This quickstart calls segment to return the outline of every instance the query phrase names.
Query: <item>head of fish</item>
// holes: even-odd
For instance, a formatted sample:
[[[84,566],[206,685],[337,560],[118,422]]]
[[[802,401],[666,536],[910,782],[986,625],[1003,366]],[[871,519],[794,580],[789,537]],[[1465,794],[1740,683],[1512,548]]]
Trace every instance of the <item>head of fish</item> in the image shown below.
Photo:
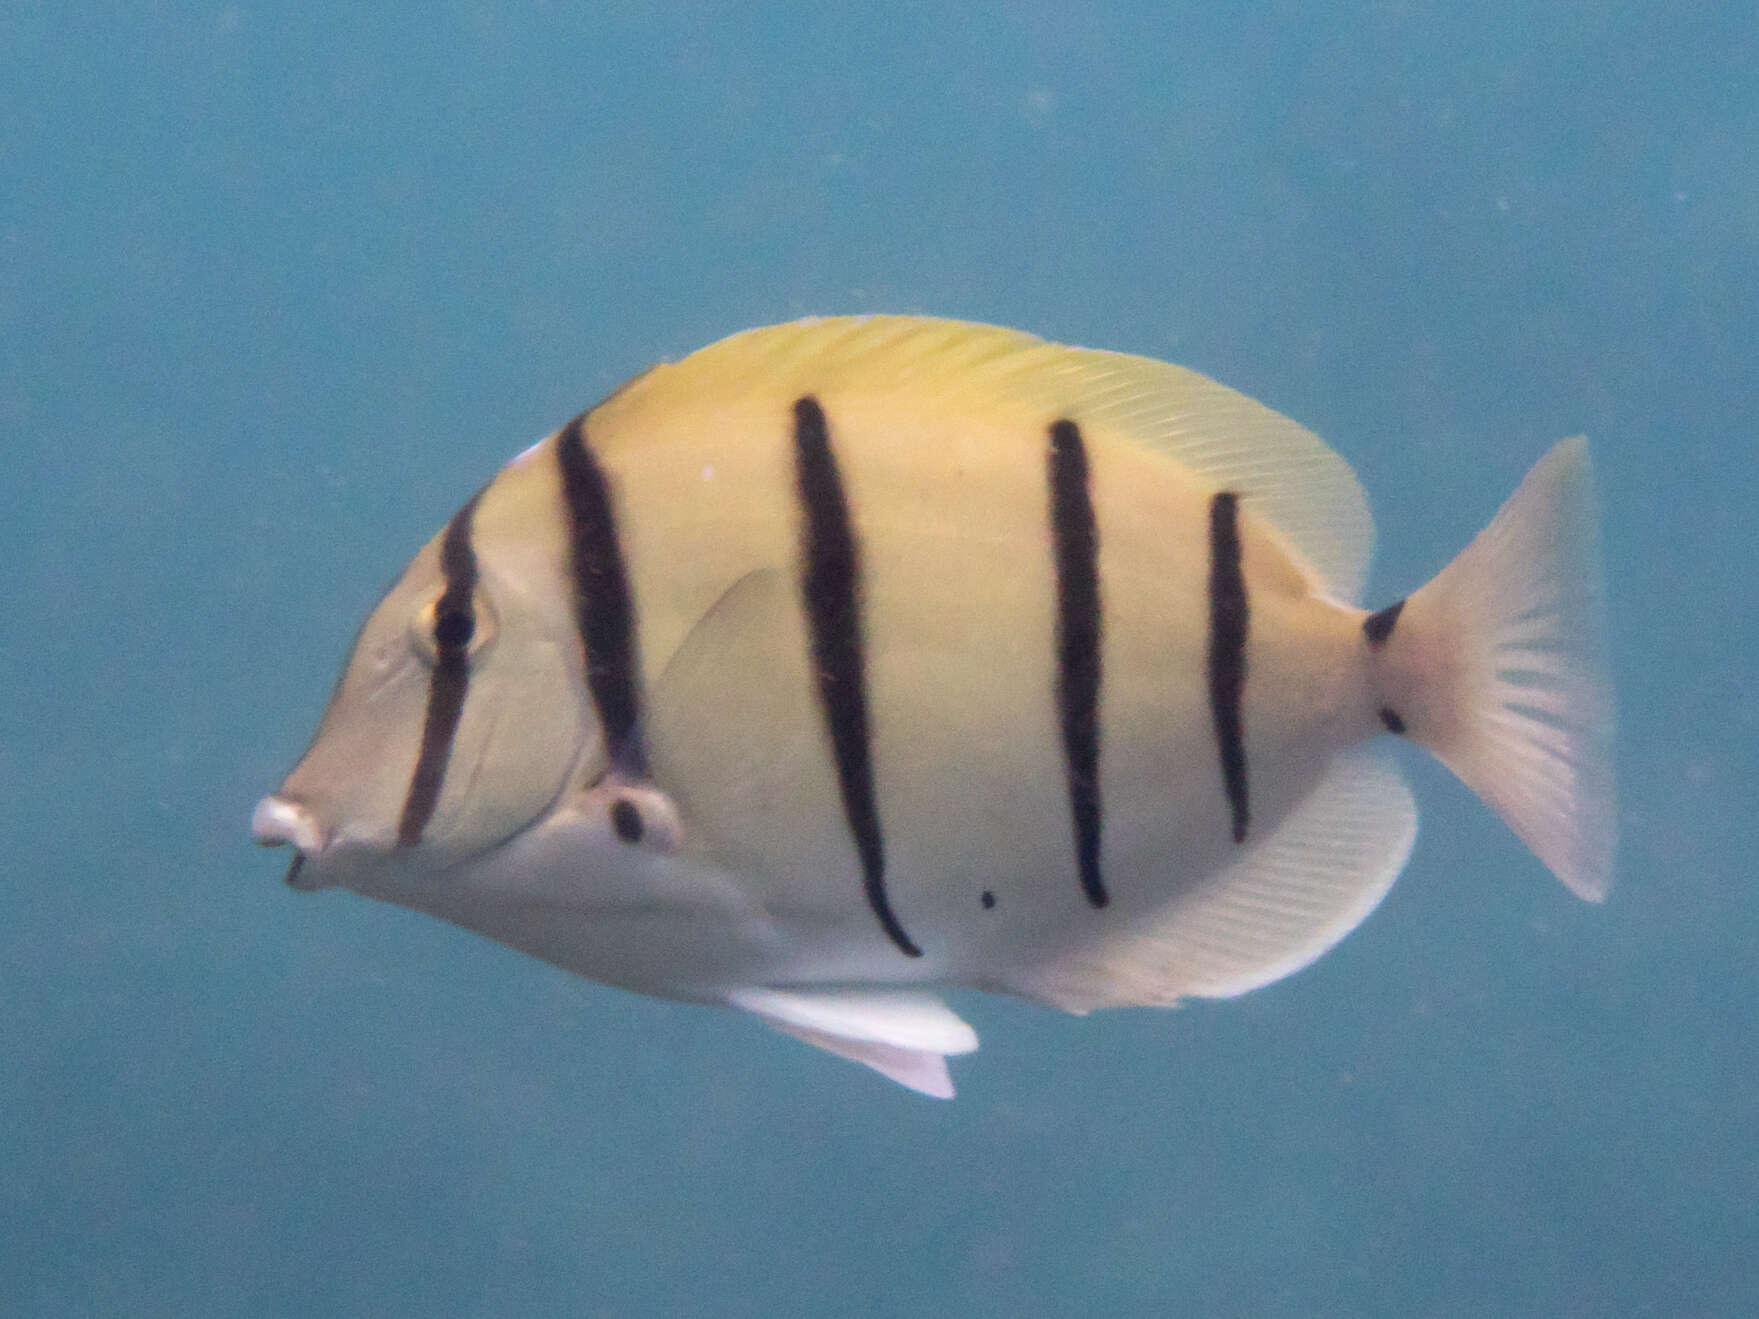
[[[541,819],[601,751],[602,738],[585,692],[568,593],[558,588],[563,551],[559,530],[532,505],[546,496],[541,483],[517,464],[465,506],[412,561],[363,625],[311,746],[280,787],[258,804],[251,823],[257,842],[297,848],[287,882],[305,890],[337,884],[391,898],[403,884],[434,882],[436,876],[503,844]]]

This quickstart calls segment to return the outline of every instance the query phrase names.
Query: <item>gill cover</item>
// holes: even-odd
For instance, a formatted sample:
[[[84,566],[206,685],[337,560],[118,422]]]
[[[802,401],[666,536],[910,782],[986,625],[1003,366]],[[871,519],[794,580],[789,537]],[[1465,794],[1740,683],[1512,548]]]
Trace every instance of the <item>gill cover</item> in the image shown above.
[[[570,781],[594,730],[579,675],[578,640],[557,583],[562,547],[554,513],[539,478],[528,463],[516,463],[456,513],[443,532],[423,548],[365,622],[311,748],[272,800],[297,806],[311,819],[322,846],[307,857],[307,880],[351,883],[355,871],[391,860],[433,870],[479,854],[526,828],[554,803]]]

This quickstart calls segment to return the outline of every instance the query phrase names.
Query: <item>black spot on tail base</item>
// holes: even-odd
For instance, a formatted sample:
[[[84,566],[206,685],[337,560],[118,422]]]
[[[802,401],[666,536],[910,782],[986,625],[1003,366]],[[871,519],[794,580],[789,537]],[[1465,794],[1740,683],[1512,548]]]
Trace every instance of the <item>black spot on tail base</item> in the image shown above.
[[[870,734],[861,603],[862,569],[860,551],[823,409],[815,397],[805,395],[794,403],[793,440],[797,495],[801,509],[802,598],[810,633],[817,693],[829,737],[846,819],[861,864],[866,901],[887,936],[906,956],[921,957],[921,950],[908,936],[891,907],[886,893],[884,844],[876,798]]]
[[[582,646],[586,680],[602,728],[610,763],[630,778],[646,777],[646,758],[640,735],[641,700],[634,606],[621,546],[610,484],[589,443],[583,414],[569,423],[559,436],[557,448],[568,537],[573,609]]]
[[[435,650],[419,752],[400,816],[397,837],[398,847],[410,847],[419,843],[438,800],[469,685],[469,644],[475,628],[474,600],[478,571],[471,540],[474,511],[482,492],[477,493],[453,516],[442,538],[439,559],[445,586],[434,607],[433,641]]]
[[[1057,595],[1056,645],[1057,673],[1055,692],[1061,730],[1079,880],[1087,902],[1097,909],[1109,902],[1101,870],[1102,803],[1099,778],[1102,605],[1098,565],[1099,540],[1089,484],[1089,469],[1084,441],[1077,423],[1063,418],[1050,426],[1047,473]]]
[[[1370,647],[1378,649],[1384,645],[1390,636],[1405,605],[1405,600],[1401,599],[1393,604],[1368,616],[1363,623],[1363,630]]]
[[[1238,528],[1238,494],[1224,490],[1212,497],[1210,515],[1210,568],[1209,583],[1210,631],[1207,664],[1208,688],[1225,795],[1231,811],[1233,841],[1244,843],[1249,825],[1248,777],[1244,741],[1242,701],[1247,672],[1246,646],[1248,633],[1249,611]]]

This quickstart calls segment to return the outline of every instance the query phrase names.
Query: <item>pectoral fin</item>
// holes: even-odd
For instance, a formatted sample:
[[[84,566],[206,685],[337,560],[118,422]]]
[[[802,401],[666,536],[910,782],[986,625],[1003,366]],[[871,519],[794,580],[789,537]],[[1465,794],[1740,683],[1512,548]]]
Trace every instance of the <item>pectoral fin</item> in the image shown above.
[[[652,692],[647,719],[648,746],[655,778],[673,788],[696,849],[732,871],[769,877],[841,875],[851,864],[847,826],[811,665],[811,643],[805,632],[796,584],[783,572],[762,568],[739,578],[694,626],[664,668]],[[813,887],[788,894],[788,905],[805,908],[823,899]]]
[[[953,1098],[954,1089],[946,1061],[948,1055],[972,1052],[979,1046],[975,1031],[933,995],[906,992],[790,991],[749,987],[728,994],[729,1003],[750,1012],[782,1032],[834,1054],[868,1066],[901,1085],[936,1098]]]

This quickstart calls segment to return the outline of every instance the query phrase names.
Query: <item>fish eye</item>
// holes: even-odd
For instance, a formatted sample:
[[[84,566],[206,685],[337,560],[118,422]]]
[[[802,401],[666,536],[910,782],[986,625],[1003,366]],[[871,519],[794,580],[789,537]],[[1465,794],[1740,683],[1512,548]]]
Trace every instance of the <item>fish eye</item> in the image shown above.
[[[410,631],[413,647],[431,664],[438,662],[440,655],[462,651],[471,659],[493,638],[494,615],[480,589],[466,601],[453,601],[443,592],[420,609],[411,621]]]
[[[468,608],[449,607],[437,612],[433,624],[433,638],[436,646],[442,649],[467,646],[475,629],[474,612]]]

